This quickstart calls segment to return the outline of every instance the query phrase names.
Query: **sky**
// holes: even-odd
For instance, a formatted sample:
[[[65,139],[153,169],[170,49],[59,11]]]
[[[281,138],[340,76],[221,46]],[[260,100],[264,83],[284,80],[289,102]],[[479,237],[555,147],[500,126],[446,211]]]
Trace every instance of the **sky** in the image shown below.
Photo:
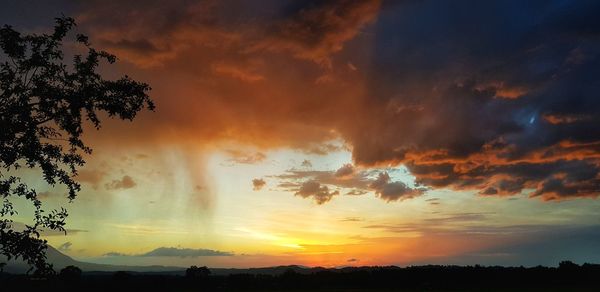
[[[51,30],[54,17],[64,15],[76,18],[77,31],[88,35],[93,46],[118,55],[116,65],[100,67],[105,77],[116,78],[125,74],[151,85],[156,111],[142,113],[132,122],[105,119],[99,132],[88,126],[84,138],[94,150],[77,177],[84,187],[75,201],[69,204],[63,188],[46,186],[34,169],[22,174],[39,189],[46,206],[68,206],[67,235],[50,232],[42,234],[58,250],[79,260],[108,264],[231,267],[251,267],[296,264],[308,266],[416,265],[420,264],[557,265],[560,260],[600,263],[600,123],[600,22],[598,1],[308,1],[286,0],[240,1],[143,1],[5,0],[0,11],[0,21],[27,33]],[[29,219],[26,204],[23,211],[15,221],[25,223]]]

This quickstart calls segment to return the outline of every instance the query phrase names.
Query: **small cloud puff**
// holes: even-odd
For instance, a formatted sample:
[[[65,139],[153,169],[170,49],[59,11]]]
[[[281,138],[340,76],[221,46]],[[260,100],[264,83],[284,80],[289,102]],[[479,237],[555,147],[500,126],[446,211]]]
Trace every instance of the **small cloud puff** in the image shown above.
[[[122,179],[114,180],[109,183],[105,184],[106,189],[110,190],[125,189],[129,189],[135,187],[137,184],[130,176],[126,175],[121,178]]]
[[[253,189],[254,191],[258,191],[262,189],[266,184],[266,181],[263,179],[253,179],[252,181]]]

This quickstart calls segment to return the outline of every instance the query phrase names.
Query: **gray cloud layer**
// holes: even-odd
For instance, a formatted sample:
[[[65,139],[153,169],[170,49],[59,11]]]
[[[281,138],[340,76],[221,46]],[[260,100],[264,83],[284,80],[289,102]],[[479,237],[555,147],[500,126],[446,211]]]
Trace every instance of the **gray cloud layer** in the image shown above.
[[[110,252],[103,255],[106,256],[123,256],[146,257],[192,257],[215,256],[233,256],[233,253],[214,250],[206,249],[179,248],[171,247],[160,247],[151,251],[141,254],[133,255],[129,255],[121,253],[115,252]]]

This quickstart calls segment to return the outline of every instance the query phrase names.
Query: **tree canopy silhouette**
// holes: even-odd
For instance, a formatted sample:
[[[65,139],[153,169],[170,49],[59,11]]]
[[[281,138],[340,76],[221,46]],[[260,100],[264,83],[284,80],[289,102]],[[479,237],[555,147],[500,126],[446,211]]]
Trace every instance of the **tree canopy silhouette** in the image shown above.
[[[69,265],[60,270],[59,275],[63,280],[69,281],[73,281],[78,280],[80,279],[82,275],[82,271],[79,267],[71,265]]]
[[[93,48],[85,35],[77,34],[73,40],[68,40],[67,35],[76,25],[72,17],[55,18],[56,23],[51,34],[22,34],[7,24],[0,29],[0,135],[0,194],[2,201],[0,212],[0,253],[9,259],[20,258],[39,271],[51,271],[51,266],[46,262],[45,251],[48,243],[39,236],[42,229],[64,231],[65,221],[68,214],[65,208],[45,210],[36,190],[23,181],[21,168],[39,169],[45,182],[50,186],[65,185],[69,202],[75,198],[81,187],[76,180],[78,168],[85,164],[83,155],[92,153],[92,149],[82,142],[84,123],[89,122],[97,129],[101,127],[100,112],[125,120],[133,120],[138,112],[145,108],[153,110],[155,106],[147,93],[151,90],[148,84],[136,81],[127,76],[114,80],[107,80],[97,72],[100,62],[114,63],[117,59],[114,55]],[[12,201],[18,197],[23,198],[32,204],[35,210],[32,221],[21,230],[14,228],[12,218],[17,212]],[[72,62],[65,62],[64,43],[78,44],[85,53],[73,54]]]
[[[208,277],[211,273],[209,269],[205,266],[200,267],[196,266],[191,266],[190,268],[186,269],[186,274],[185,272],[186,277],[194,279],[200,279]]]

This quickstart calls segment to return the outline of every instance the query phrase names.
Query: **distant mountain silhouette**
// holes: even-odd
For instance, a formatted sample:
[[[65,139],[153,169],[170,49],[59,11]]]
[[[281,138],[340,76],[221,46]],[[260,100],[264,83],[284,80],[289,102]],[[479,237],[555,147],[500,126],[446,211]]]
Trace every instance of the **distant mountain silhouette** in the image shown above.
[[[62,253],[51,246],[48,246],[47,255],[48,262],[52,264],[55,271],[59,271],[67,266],[78,266],[82,271],[87,273],[102,274],[106,272],[110,273],[118,271],[125,271],[137,273],[149,273],[173,275],[184,275],[187,267],[167,266],[158,265],[144,266],[115,265],[91,263],[76,260]],[[280,275],[287,271],[292,270],[299,274],[308,274],[325,270],[325,268],[318,267],[310,268],[297,265],[288,265],[282,266],[243,269],[237,268],[211,268],[211,274],[216,275],[247,274],[258,275]],[[29,267],[25,262],[19,260],[15,261],[8,261],[4,271],[8,273],[17,274],[26,273]],[[6,262],[5,257],[0,256],[0,262]]]
[[[78,261],[62,253],[51,246],[49,246],[46,254],[48,262],[52,264],[55,271],[59,271],[63,268],[71,265],[79,267],[83,272],[111,272],[120,271],[143,272],[167,272],[184,273],[185,269],[184,267],[163,266],[158,265],[148,266],[139,266],[117,265],[100,264]],[[7,266],[3,270],[8,273],[19,274],[27,272],[29,266],[21,260],[16,260],[6,261],[6,257],[0,256],[0,262],[7,262]]]

